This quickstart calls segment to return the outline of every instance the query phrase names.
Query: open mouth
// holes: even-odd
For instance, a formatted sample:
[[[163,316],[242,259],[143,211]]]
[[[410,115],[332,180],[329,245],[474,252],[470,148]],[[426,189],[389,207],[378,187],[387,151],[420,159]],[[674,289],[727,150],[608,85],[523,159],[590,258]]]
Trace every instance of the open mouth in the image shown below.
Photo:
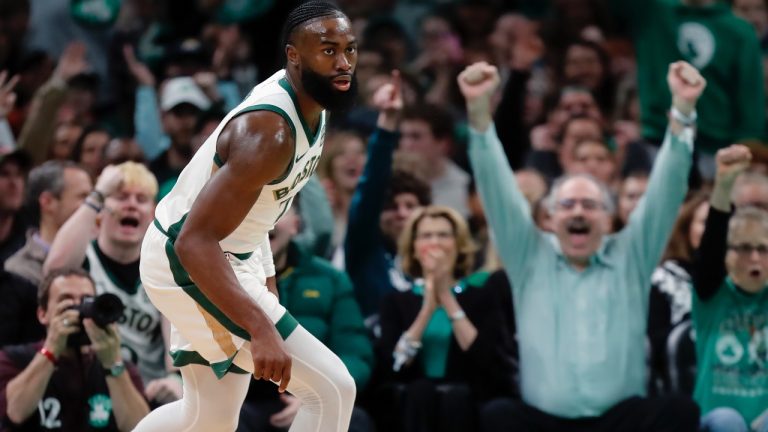
[[[590,225],[586,221],[582,219],[574,219],[569,221],[566,227],[568,233],[575,235],[587,235],[590,233],[591,229]]]
[[[332,82],[333,86],[338,90],[343,91],[348,91],[351,86],[351,76],[345,75],[333,79]]]
[[[569,222],[566,227],[566,230],[569,236],[569,242],[572,247],[582,248],[587,246],[591,229],[590,225],[585,221],[581,219],[576,219]]]
[[[137,228],[139,226],[139,222],[138,218],[130,216],[127,216],[120,219],[120,226],[123,227]]]
[[[762,271],[758,269],[753,269],[749,271],[749,276],[753,278],[757,279],[762,277]]]

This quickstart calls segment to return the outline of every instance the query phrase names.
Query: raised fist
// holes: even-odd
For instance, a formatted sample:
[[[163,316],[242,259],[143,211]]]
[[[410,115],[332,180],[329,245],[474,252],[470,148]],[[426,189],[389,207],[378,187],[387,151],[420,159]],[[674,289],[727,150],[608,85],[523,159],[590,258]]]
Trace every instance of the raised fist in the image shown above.
[[[485,62],[477,62],[465,68],[458,76],[458,83],[461,91],[468,103],[470,103],[480,98],[490,98],[500,83],[500,79],[498,71],[496,67]]]
[[[695,67],[684,61],[679,61],[670,64],[667,79],[670,91],[673,95],[673,99],[678,99],[687,104],[694,105],[703,92],[706,86],[706,81]]]

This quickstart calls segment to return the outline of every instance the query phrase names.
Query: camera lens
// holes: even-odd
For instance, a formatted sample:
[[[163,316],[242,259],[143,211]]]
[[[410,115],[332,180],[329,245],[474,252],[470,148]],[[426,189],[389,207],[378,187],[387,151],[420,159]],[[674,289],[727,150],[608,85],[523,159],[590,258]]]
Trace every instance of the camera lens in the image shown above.
[[[93,302],[93,313],[92,317],[95,323],[101,327],[105,327],[110,324],[116,322],[122,315],[124,308],[124,306],[120,298],[113,294],[109,293],[105,293],[96,297]]]

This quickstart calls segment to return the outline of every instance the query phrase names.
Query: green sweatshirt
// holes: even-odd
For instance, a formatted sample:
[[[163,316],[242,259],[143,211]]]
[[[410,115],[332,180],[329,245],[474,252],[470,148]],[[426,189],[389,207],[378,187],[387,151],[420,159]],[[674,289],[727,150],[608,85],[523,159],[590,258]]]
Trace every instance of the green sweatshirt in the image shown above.
[[[661,142],[667,123],[667,111],[670,105],[671,97],[666,80],[668,64],[684,59],[699,69],[707,81],[707,86],[697,106],[699,114],[697,144],[705,153],[713,153],[719,148],[742,139],[762,139],[765,131],[765,114],[762,63],[759,42],[752,27],[745,21],[735,16],[726,4],[719,2],[709,6],[697,7],[683,5],[680,0],[611,0],[614,12],[628,24],[637,54],[638,81],[641,109],[642,133],[644,138]]]

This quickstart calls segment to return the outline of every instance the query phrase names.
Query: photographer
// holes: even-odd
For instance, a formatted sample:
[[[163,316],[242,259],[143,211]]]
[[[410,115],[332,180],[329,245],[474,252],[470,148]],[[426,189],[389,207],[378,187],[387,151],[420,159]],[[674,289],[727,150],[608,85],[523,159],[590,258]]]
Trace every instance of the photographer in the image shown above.
[[[87,269],[96,286],[96,293],[101,294],[107,292],[119,296],[125,306],[124,315],[118,322],[122,345],[123,358],[136,364],[146,389],[145,397],[153,403],[162,404],[177,400],[181,397],[181,381],[179,375],[172,372],[171,360],[167,353],[168,331],[163,332],[163,319],[160,313],[148,298],[139,277],[139,255],[145,232],[153,217],[158,186],[154,175],[143,165],[131,161],[113,166],[108,166],[102,171],[94,189],[85,201],[62,226],[52,244],[43,268],[45,272],[58,268],[81,267]]]
[[[80,269],[53,270],[41,284],[38,295],[38,319],[46,328],[46,339],[41,342],[4,348],[0,353],[0,407],[3,419],[2,430],[40,431],[45,430],[76,431],[129,431],[150,411],[142,395],[141,381],[134,366],[120,360],[120,339],[115,323],[100,329],[91,318],[81,319],[78,307],[85,297],[95,296],[95,286],[89,275]],[[91,343],[75,348],[68,340],[84,330]]]

